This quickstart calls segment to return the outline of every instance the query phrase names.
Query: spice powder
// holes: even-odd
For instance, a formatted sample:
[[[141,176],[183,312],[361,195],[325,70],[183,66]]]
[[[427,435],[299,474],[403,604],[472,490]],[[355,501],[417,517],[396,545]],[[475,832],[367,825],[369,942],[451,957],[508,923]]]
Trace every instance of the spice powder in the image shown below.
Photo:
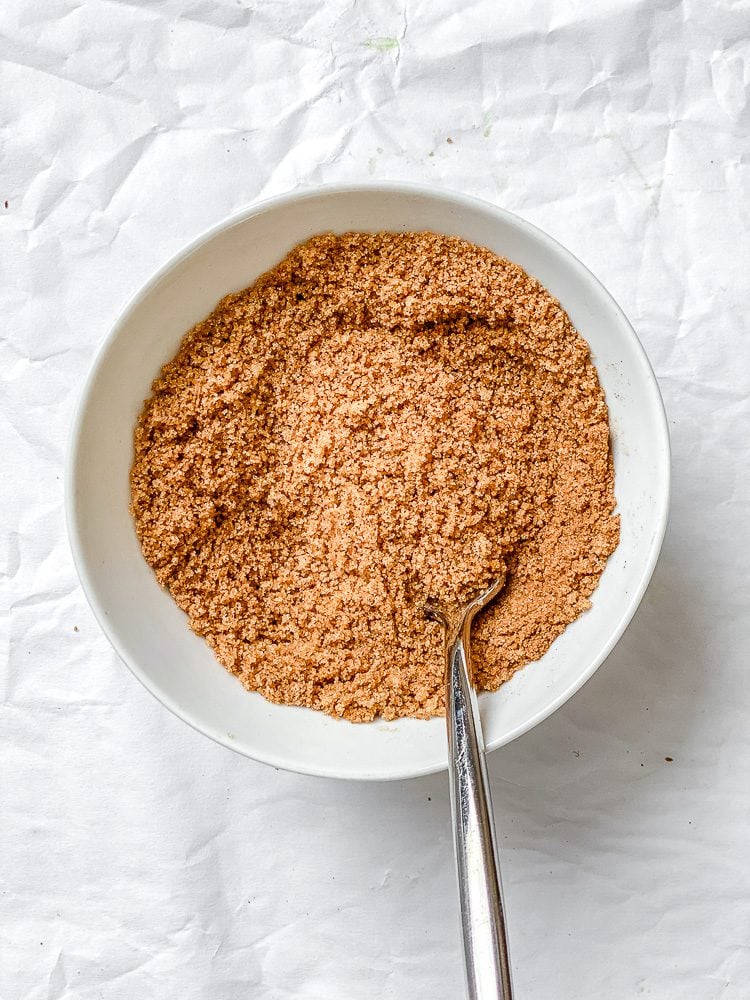
[[[317,709],[355,721],[440,714],[444,711],[442,627],[423,618],[426,597],[462,604],[503,574],[507,581],[501,597],[476,621],[473,645],[474,680],[480,689],[495,689],[521,666],[542,656],[556,637],[584,610],[619,536],[606,402],[587,348],[558,302],[520,267],[464,240],[428,233],[320,235],[301,245],[247,290],[225,297],[210,316],[186,335],[175,358],[164,367],[137,423],[131,482],[133,515],[145,559],[225,667],[269,700]]]

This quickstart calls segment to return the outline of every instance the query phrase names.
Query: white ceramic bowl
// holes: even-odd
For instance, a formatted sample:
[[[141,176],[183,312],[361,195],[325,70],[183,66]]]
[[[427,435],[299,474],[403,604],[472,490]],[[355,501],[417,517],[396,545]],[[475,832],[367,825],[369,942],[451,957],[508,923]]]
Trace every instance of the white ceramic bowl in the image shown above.
[[[500,691],[480,697],[487,747],[499,748],[545,719],[586,682],[613,648],[639,604],[654,568],[666,525],[669,490],[669,440],[663,404],[648,360],[626,317],[595,277],[571,254],[539,229],[489,204],[463,196],[403,184],[330,188],[273,199],[223,222],[168,263],[134,298],[110,332],[92,368],[75,421],[67,471],[66,500],[72,550],[83,586],[98,621],[119,655],[147,688],[176,715],[221,744],[268,764],[311,774],[363,779],[392,779],[424,774],[446,767],[445,725],[442,719],[353,724],[304,709],[274,705],[247,690],[218,664],[208,646],[189,630],[186,617],[160,588],[141,554],[128,509],[133,426],[159,367],[173,356],[184,333],[212,310],[221,296],[248,286],[299,242],[320,231],[375,230],[428,230],[459,236],[489,248],[521,265],[557,297],[590,347],[610,409],[621,539],[595,591],[592,608],[569,627],[542,659],[519,672]]]

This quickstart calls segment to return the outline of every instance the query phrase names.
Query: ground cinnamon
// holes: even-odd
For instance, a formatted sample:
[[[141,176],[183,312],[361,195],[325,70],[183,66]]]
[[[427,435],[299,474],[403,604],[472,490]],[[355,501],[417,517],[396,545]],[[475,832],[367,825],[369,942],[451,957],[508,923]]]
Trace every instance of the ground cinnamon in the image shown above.
[[[423,618],[426,597],[461,603],[507,572],[506,591],[474,626],[475,679],[482,689],[495,689],[519,667],[540,657],[565,627],[584,611],[618,537],[607,407],[586,345],[557,301],[518,266],[464,240],[428,233],[319,235],[296,249],[251,287],[223,299],[212,314],[187,334],[176,356],[160,373],[136,427],[131,507],[145,558],[222,663],[249,687],[273,701],[306,706],[357,721],[443,712],[442,627]]]

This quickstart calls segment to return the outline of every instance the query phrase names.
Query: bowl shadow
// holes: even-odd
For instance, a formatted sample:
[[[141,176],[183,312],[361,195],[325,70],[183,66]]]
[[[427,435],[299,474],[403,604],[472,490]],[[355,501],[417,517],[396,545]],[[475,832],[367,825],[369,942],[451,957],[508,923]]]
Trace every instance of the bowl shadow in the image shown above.
[[[657,768],[675,761],[702,708],[701,692],[710,679],[706,671],[707,639],[700,613],[704,588],[686,547],[669,531],[653,579],[633,620],[615,649],[587,684],[546,722],[488,757],[496,809],[503,803],[509,810],[522,799],[527,810],[538,796],[538,809],[548,813],[559,800],[565,814],[572,817],[579,805],[588,822],[597,801],[610,812],[637,809],[641,779]]]

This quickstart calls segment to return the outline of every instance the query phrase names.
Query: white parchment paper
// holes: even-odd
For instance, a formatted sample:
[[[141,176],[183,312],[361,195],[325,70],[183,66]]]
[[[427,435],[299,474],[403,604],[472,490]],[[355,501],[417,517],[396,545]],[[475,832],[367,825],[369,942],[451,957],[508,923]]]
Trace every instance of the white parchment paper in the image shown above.
[[[463,991],[445,776],[389,785],[350,785],[276,772],[213,745],[162,710],[118,662],[87,609],[68,553],[62,503],[64,454],[73,408],[94,352],[129,295],[180,247],[229,213],[267,195],[325,182],[383,178],[429,182],[482,196],[537,223],[576,253],[611,289],[640,334],[662,384],[674,440],[674,490],[670,528],[653,584],[625,638],[587,687],[549,721],[490,759],[519,1000],[616,1000],[643,996],[669,1000],[747,1000],[750,980],[750,631],[747,582],[750,409],[750,7],[745,0],[497,3],[201,0],[6,0],[0,12],[0,306],[2,602],[2,739],[0,799],[0,997],[6,1000],[177,998],[181,1000],[455,998]]]

